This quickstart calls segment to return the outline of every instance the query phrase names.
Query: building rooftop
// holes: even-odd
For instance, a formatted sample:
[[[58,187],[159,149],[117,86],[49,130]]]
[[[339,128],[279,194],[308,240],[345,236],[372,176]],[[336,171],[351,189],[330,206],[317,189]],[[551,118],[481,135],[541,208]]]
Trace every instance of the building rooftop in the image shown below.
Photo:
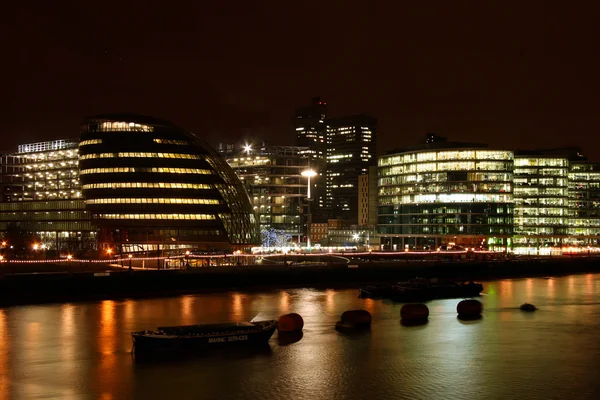
[[[587,157],[584,156],[580,147],[572,146],[567,147],[558,148],[540,149],[533,149],[529,150],[525,149],[519,149],[514,151],[515,157],[525,157],[529,156],[531,157],[535,156],[542,157],[555,157],[566,158],[570,161],[586,161]]]
[[[167,126],[169,127],[178,128],[177,126],[168,121],[153,117],[132,113],[110,113],[108,114],[102,114],[91,116],[84,118],[84,121],[88,121],[92,120],[97,121],[109,121],[130,122],[142,124],[153,125]]]
[[[386,155],[387,155],[420,151],[431,150],[456,149],[461,149],[459,148],[468,149],[487,149],[489,145],[481,143],[457,142],[435,142],[429,143],[421,144],[410,146],[403,148],[398,148],[386,151]]]

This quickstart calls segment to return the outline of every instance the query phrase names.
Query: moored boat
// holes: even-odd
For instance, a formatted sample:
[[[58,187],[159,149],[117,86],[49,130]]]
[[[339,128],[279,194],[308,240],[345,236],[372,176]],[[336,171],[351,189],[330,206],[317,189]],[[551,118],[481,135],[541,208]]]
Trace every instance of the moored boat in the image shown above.
[[[421,280],[415,281],[411,281],[404,283],[400,283],[395,286],[395,290],[392,298],[394,301],[405,302],[423,301],[437,299],[470,297],[479,296],[483,289],[483,285],[472,282],[440,282],[425,280]]]
[[[139,331],[132,333],[133,346],[136,353],[147,352],[185,351],[191,351],[223,346],[239,345],[254,346],[265,345],[273,334],[277,326],[277,321],[273,320],[265,321],[214,324],[159,327],[154,330]]]

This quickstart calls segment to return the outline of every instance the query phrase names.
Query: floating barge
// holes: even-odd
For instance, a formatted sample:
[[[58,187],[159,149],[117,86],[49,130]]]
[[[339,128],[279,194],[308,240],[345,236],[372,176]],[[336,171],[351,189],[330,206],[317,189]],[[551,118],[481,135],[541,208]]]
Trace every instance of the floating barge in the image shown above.
[[[273,320],[266,321],[226,323],[214,324],[159,327],[155,330],[132,332],[133,348],[135,353],[148,353],[182,351],[194,351],[224,346],[242,345],[251,346],[257,346],[266,345],[277,327],[277,321]]]

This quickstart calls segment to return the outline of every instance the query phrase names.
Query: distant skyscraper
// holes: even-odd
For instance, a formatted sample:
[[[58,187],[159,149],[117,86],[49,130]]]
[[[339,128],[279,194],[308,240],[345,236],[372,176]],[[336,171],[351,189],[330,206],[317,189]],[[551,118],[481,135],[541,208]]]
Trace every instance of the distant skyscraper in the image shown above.
[[[297,145],[308,147],[314,150],[316,157],[321,159],[325,158],[326,139],[326,134],[327,104],[318,97],[314,97],[309,105],[296,109],[294,121],[294,126],[296,133]]]
[[[317,215],[321,214],[325,206],[325,181],[326,157],[327,139],[326,141],[327,127],[327,103],[318,97],[314,97],[309,105],[296,109],[293,124],[296,134],[296,144],[299,146],[308,147],[308,153],[310,156],[310,167],[316,171],[318,175],[314,181],[315,187],[311,197],[315,199],[313,203],[316,207],[313,211]]]
[[[332,216],[340,217],[351,222],[358,223],[359,176],[369,173],[369,166],[376,165],[376,129],[377,119],[373,117],[362,114],[358,115],[336,118],[327,120],[327,148],[326,199],[325,206],[330,212]]]

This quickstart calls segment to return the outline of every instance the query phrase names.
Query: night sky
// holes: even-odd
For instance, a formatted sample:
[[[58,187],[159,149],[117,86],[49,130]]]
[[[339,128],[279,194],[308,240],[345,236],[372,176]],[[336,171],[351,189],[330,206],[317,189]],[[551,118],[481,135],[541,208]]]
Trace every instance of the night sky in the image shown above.
[[[84,116],[110,112],[135,112],[167,119],[214,143],[232,141],[250,132],[275,144],[295,144],[291,121],[295,107],[307,104],[314,95],[328,101],[331,116],[365,112],[379,118],[378,152],[421,142],[426,132],[434,132],[458,141],[479,141],[507,148],[526,148],[580,145],[591,159],[600,160],[600,56],[599,7],[590,2],[512,1],[233,1],[41,1],[5,1],[0,9],[0,40],[2,44],[0,114],[1,150],[13,150],[21,143],[78,136],[78,124]]]

